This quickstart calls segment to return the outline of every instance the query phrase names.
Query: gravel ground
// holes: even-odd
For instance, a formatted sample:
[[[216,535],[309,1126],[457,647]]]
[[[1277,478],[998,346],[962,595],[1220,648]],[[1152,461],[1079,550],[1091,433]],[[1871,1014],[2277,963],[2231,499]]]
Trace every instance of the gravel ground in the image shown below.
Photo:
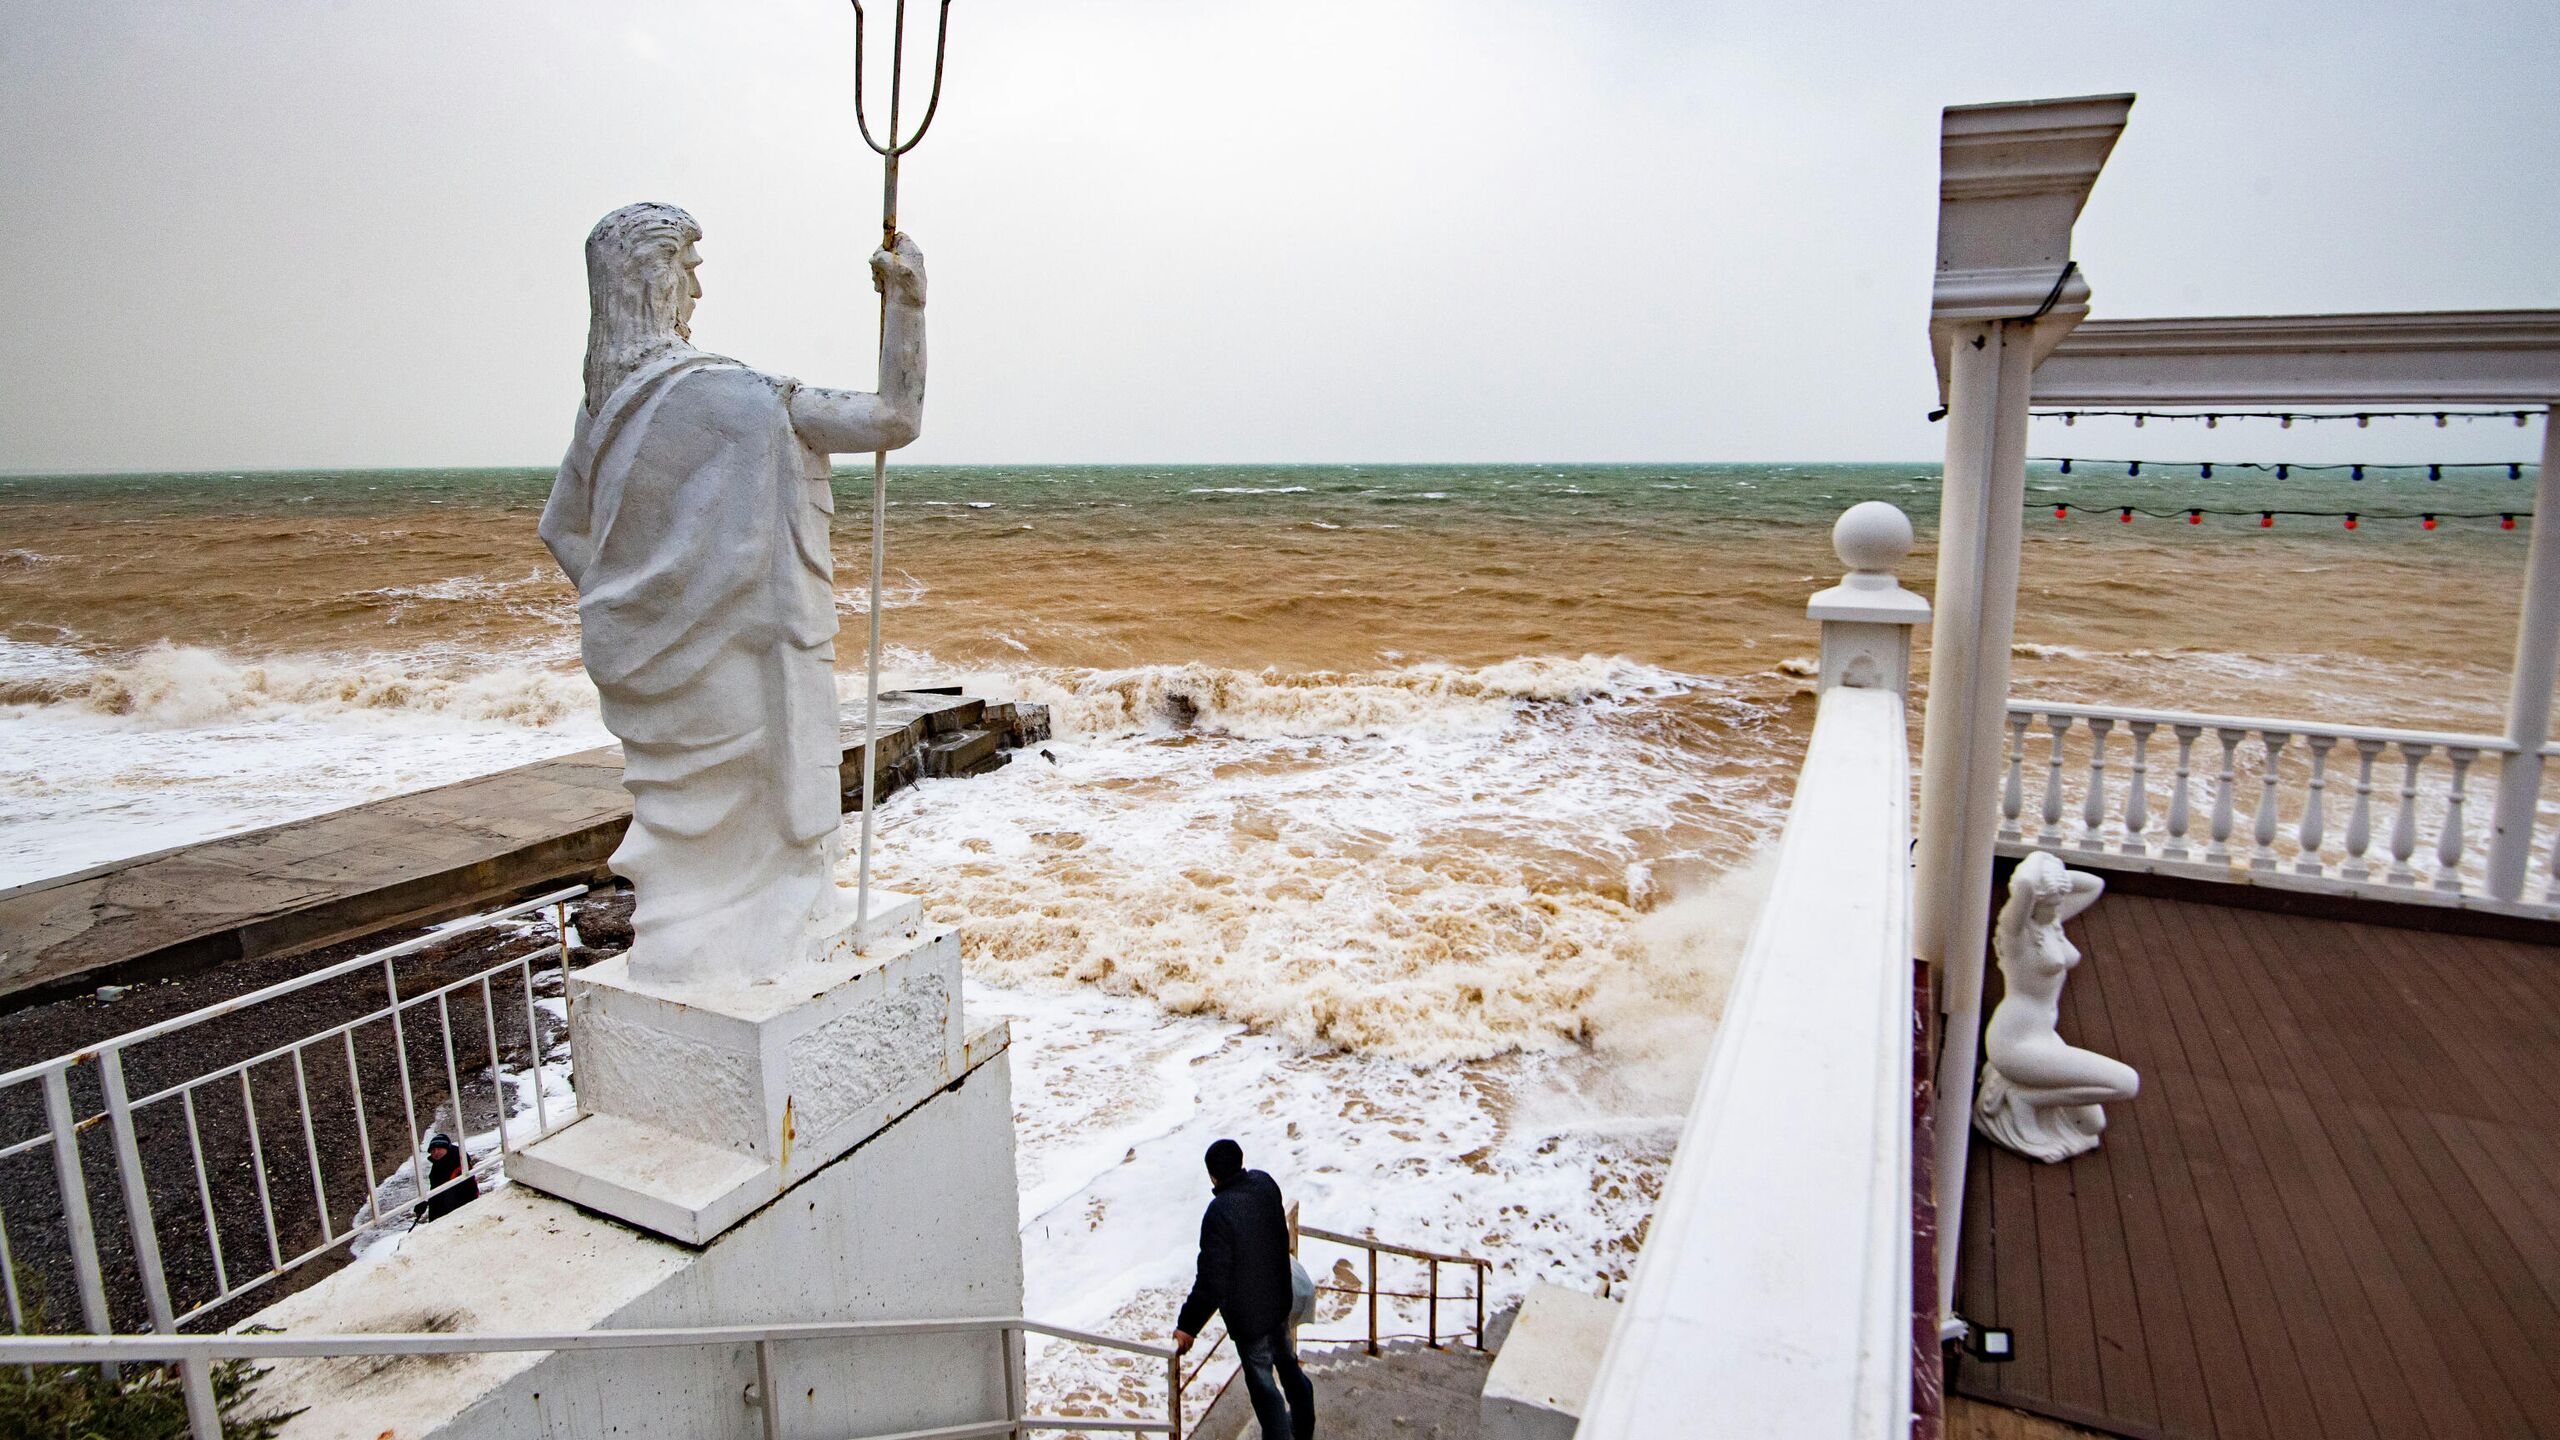
[[[412,1122],[421,1141],[432,1128],[478,1136],[495,1130],[497,1107],[489,1070],[491,1025],[518,1109],[530,1103],[530,1091],[512,1082],[531,1056],[523,983],[512,967],[490,980],[490,1005],[476,983],[404,1010],[396,1046],[381,968],[371,967],[132,1048],[123,1060],[127,1090],[136,1099],[245,1061],[251,1105],[245,1104],[239,1072],[193,1088],[194,1134],[179,1094],[135,1111],[135,1130],[171,1300],[181,1313],[221,1295],[215,1236],[232,1285],[324,1244],[322,1192],[328,1230],[341,1238],[371,1201],[367,1176],[388,1181],[407,1159]],[[413,929],[380,934],[297,956],[232,962],[205,972],[135,987],[107,1001],[85,995],[0,1015],[0,1070],[14,1069],[286,980],[422,932]],[[0,1159],[0,1220],[23,1303],[44,1310],[44,1329],[79,1329],[80,1307],[50,1150]],[[119,1329],[150,1327],[96,1063],[75,1066],[70,1085],[110,1309]],[[565,1042],[559,960],[547,912],[520,923],[459,938],[394,961],[401,995],[417,996],[534,951],[535,1024],[546,1055]],[[628,946],[629,891],[610,889],[571,906],[579,966]],[[231,1323],[347,1263],[348,1246],[341,1244],[190,1322],[196,1330]],[[0,1094],[0,1149],[45,1130],[41,1086],[25,1083]],[[294,1044],[368,1014],[354,1032],[353,1084],[347,1042],[333,1036],[295,1053]],[[253,1160],[251,1111],[267,1178],[263,1198]],[[495,1164],[494,1144],[470,1149],[484,1171]],[[408,1225],[406,1204],[386,1201],[395,1228]],[[397,1055],[406,1048],[410,1086],[405,1101]]]

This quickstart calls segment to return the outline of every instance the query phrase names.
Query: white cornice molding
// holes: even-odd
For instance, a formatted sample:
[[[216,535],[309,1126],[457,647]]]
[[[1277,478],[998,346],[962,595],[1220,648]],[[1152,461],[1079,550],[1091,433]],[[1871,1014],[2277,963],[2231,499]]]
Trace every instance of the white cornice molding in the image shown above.
[[[2125,125],[2134,96],[2128,93],[1946,108],[1942,115],[1941,201],[1994,199],[2071,192],[2084,199]]]
[[[2086,321],[2059,343],[2034,374],[2033,401],[2040,405],[2204,407],[2246,403],[2317,405],[2540,404],[2560,399],[2560,311],[2530,310]]]
[[[2123,94],[1948,108],[1942,115],[1940,204],[1931,316],[1932,345],[1944,398],[1950,348],[1959,326],[2006,319],[2038,318],[2032,343],[2040,354],[2087,315],[2090,291],[2085,278],[2069,271],[2072,229],[2126,122],[2134,97]]]

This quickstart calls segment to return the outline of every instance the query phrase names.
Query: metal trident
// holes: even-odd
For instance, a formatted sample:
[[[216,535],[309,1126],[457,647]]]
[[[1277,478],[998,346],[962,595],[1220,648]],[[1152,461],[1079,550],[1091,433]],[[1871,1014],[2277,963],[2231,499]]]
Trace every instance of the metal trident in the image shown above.
[[[898,135],[902,95],[905,0],[896,0],[893,25],[891,69],[891,92],[885,144],[871,132],[863,95],[866,18],[862,0],[852,0],[856,21],[855,54],[855,97],[857,126],[866,144],[884,159],[883,247],[892,245],[897,234],[897,189],[900,157],[915,147],[931,124],[938,109],[951,0],[941,0],[935,44],[932,88],[924,115],[913,133],[902,138]]]
[[[864,757],[858,859],[856,935],[858,947],[867,950],[871,884],[871,860],[878,767],[881,620],[885,549],[886,449],[875,452],[868,579]],[[855,52],[855,99],[857,126],[866,144],[884,159],[882,248],[894,251],[897,238],[897,194],[900,158],[919,143],[938,110],[951,0],[941,0],[935,40],[932,88],[924,115],[911,134],[900,136],[906,0],[895,0],[891,49],[891,88],[888,123],[878,139],[868,122],[863,86],[867,21],[862,0],[852,0],[856,21]],[[884,340],[889,297],[884,288],[882,299],[882,332]]]

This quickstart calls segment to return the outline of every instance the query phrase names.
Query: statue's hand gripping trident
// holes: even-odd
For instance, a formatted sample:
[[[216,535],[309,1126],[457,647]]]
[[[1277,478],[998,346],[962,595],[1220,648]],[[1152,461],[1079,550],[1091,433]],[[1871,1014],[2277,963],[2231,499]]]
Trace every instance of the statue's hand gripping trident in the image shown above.
[[[905,0],[895,0],[890,51],[890,100],[886,127],[875,134],[869,122],[864,91],[867,18],[862,0],[851,0],[855,15],[855,98],[857,125],[864,142],[884,160],[881,252],[873,261],[875,284],[883,296],[883,339],[894,286],[916,304],[922,302],[924,285],[920,253],[898,232],[897,201],[900,158],[919,143],[938,111],[951,0],[941,0],[936,28],[932,83],[924,114],[911,133],[901,134]],[[863,771],[857,866],[857,934],[862,934],[870,915],[871,861],[877,776],[876,747],[881,645],[881,601],[885,554],[886,449],[875,452],[866,606],[867,628]]]

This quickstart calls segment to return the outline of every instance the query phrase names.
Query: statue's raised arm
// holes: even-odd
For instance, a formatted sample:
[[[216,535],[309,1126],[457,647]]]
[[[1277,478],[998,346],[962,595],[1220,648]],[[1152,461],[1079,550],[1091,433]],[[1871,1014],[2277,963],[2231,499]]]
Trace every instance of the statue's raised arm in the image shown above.
[[[582,407],[541,523],[541,535],[579,591],[582,654],[608,728],[622,741],[634,819],[611,864],[635,885],[633,980],[684,986],[775,978],[852,918],[831,877],[841,812],[840,741],[833,671],[837,619],[829,538],[833,453],[902,447],[920,431],[924,377],[923,258],[910,241],[873,257],[885,304],[880,395],[808,387],[694,348],[688,324],[699,296],[699,225],[675,206],[641,203],[606,215],[585,244],[592,307]]]
[[[893,249],[875,250],[871,262],[875,288],[884,297],[879,367],[881,390],[876,394],[800,385],[792,395],[789,413],[803,441],[814,451],[838,454],[898,449],[913,442],[920,432],[925,380],[925,276],[923,255],[910,236],[899,234]]]

